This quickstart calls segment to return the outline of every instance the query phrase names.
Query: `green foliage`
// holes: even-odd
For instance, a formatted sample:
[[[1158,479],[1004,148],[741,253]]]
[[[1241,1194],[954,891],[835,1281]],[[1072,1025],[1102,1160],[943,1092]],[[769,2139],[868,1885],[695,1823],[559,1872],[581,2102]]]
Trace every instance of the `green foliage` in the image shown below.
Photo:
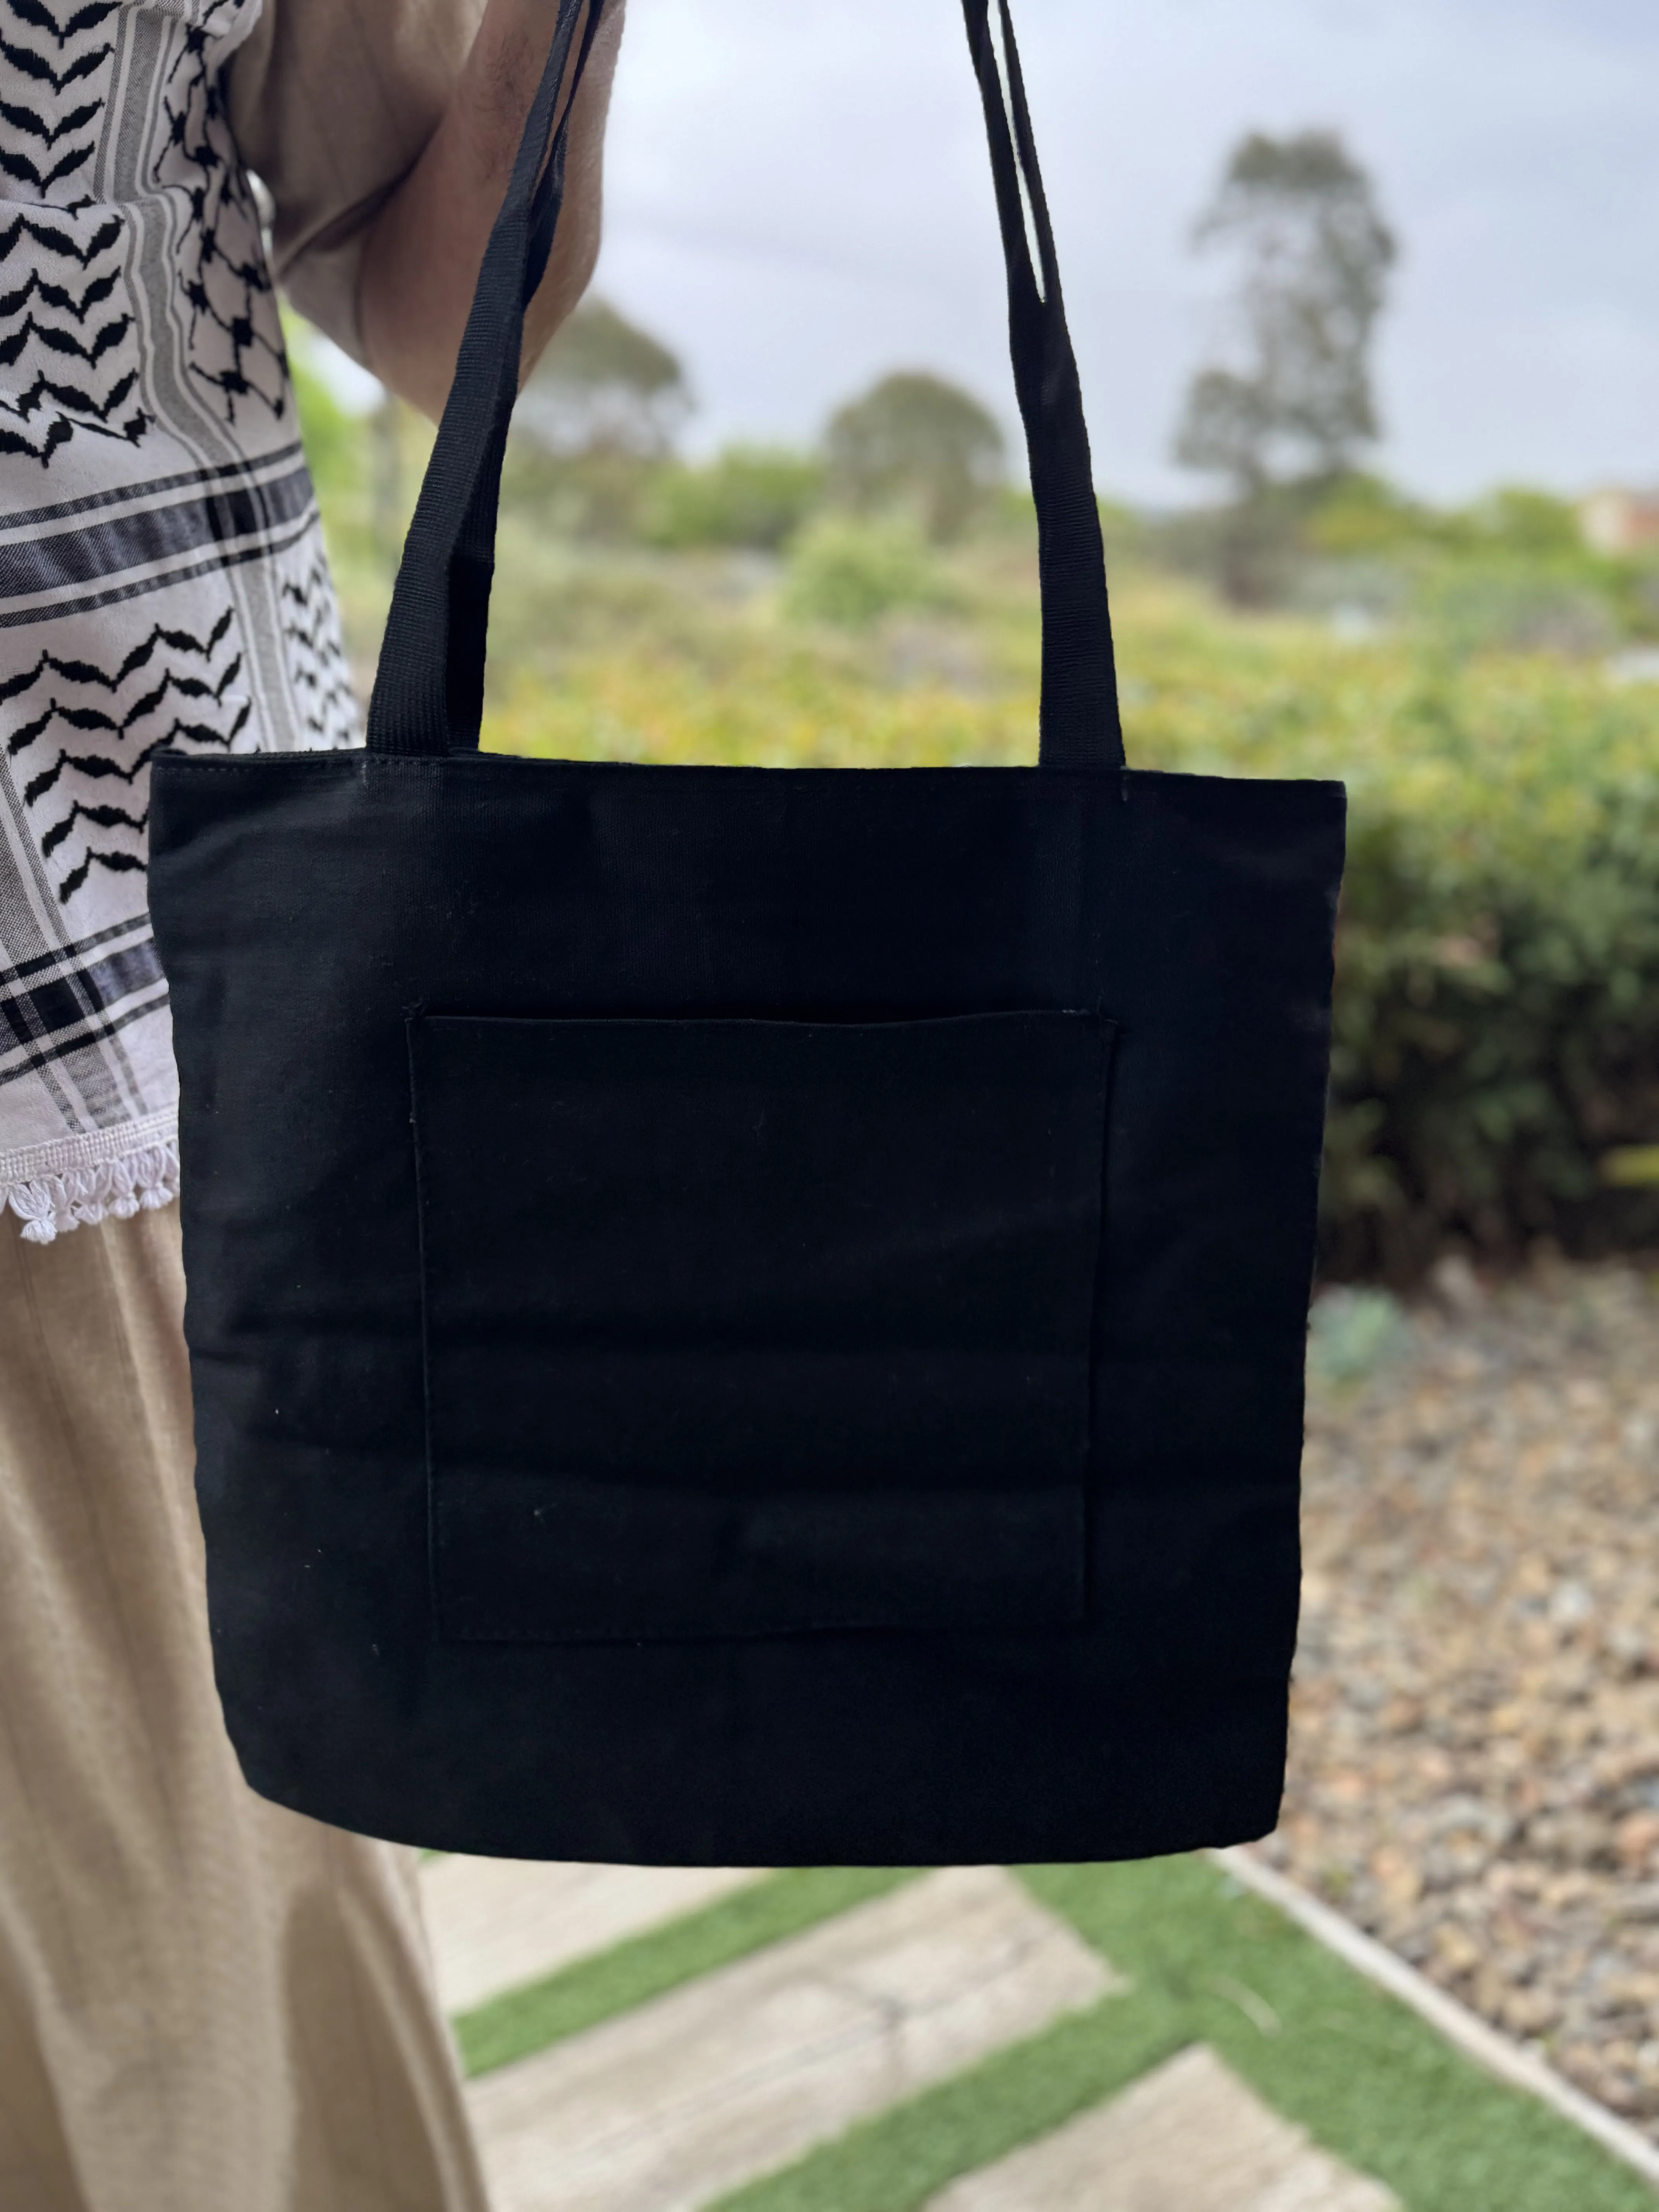
[[[1413,601],[1420,626],[1440,644],[1455,653],[1496,651],[1585,655],[1608,652],[1631,623],[1631,580],[1626,564],[1597,556],[1585,547],[1574,507],[1547,492],[1512,486],[1491,495],[1465,510],[1440,514],[1414,510],[1414,536],[1401,538],[1394,550],[1411,574]]]
[[[1411,595],[1417,622],[1426,635],[1455,654],[1496,651],[1520,653],[1552,653],[1577,657],[1606,653],[1617,643],[1621,627],[1615,602],[1589,557],[1580,553],[1540,561],[1499,553],[1462,555],[1419,565]]]
[[[1407,1341],[1407,1326],[1400,1304],[1385,1290],[1340,1287],[1328,1291],[1316,1301],[1310,1321],[1309,1368],[1322,1381],[1338,1384],[1360,1381],[1396,1357]]]
[[[1612,700],[1550,719],[1537,695],[1502,701],[1507,744],[1410,763],[1358,790],[1341,945],[1328,1203],[1338,1251],[1349,1266],[1413,1269],[1449,1229],[1502,1255],[1542,1232],[1577,1243],[1653,1235],[1659,1212],[1634,1195],[1602,1194],[1595,1163],[1603,1149],[1646,1135],[1659,1099],[1659,782],[1650,730],[1641,742]],[[1457,714],[1455,693],[1425,683],[1406,711],[1432,720]]]
[[[1539,490],[1524,487],[1503,487],[1470,509],[1468,522],[1477,540],[1523,559],[1577,559],[1583,554],[1583,543],[1576,510],[1571,503]]]
[[[1006,456],[1002,432],[994,417],[969,394],[929,374],[892,374],[832,417],[823,441],[833,496],[857,511],[868,514],[897,510],[909,514],[936,541],[959,537],[1002,480]]]
[[[1345,647],[1293,626],[1224,626],[1191,616],[1124,629],[1126,671],[1146,689],[1129,729],[1132,757],[1167,767],[1342,777],[1350,791],[1349,860],[1340,930],[1333,1080],[1324,1193],[1328,1261],[1338,1273],[1411,1275],[1449,1234],[1502,1258],[1541,1234],[1587,1251],[1659,1237],[1659,1197],[1604,1184],[1599,1162],[1609,1149],[1650,1141],[1659,1120],[1659,694],[1547,655],[1449,657],[1396,644]]]
[[[1600,1164],[1603,1182],[1613,1188],[1647,1188],[1659,1187],[1659,1146],[1646,1145],[1614,1148],[1604,1155]]]
[[[1622,641],[1659,637],[1659,561],[1598,555],[1584,543],[1577,512],[1571,503],[1531,487],[1507,487],[1462,509],[1439,510],[1413,500],[1380,477],[1351,471],[1324,483],[1278,488],[1250,505],[1188,516],[1158,532],[1182,564],[1224,578],[1239,565],[1229,534],[1244,533],[1250,588],[1232,594],[1250,605],[1363,605],[1393,620],[1406,618],[1424,641],[1455,654],[1490,652],[1602,654]]]
[[[295,319],[284,317],[284,337],[307,460],[320,502],[325,511],[335,511],[360,499],[367,484],[367,435],[363,419],[347,413],[315,367],[316,339],[309,326]]]
[[[1648,1179],[1659,1127],[1659,684],[1613,682],[1590,657],[1611,636],[1640,637],[1653,568],[1601,559],[1576,544],[1559,502],[1512,490],[1459,514],[1434,514],[1371,480],[1351,476],[1326,486],[1306,525],[1326,562],[1369,566],[1400,581],[1395,626],[1358,644],[1309,621],[1234,617],[1145,562],[1159,533],[1113,516],[1115,600],[1131,758],[1137,765],[1228,775],[1340,777],[1351,790],[1350,861],[1340,919],[1332,1097],[1323,1194],[1327,1264],[1336,1275],[1409,1278],[1449,1238],[1501,1258],[1542,1235],[1583,1253],[1659,1243],[1659,1185]],[[819,514],[792,536],[781,591],[761,564],[720,557],[751,530],[778,528],[787,492],[805,498],[811,465],[749,454],[686,472],[628,453],[555,457],[514,441],[491,637],[489,742],[562,757],[840,765],[1014,763],[1036,757],[1038,629],[1030,497],[1009,489],[988,502],[985,530],[945,560],[913,520]],[[397,538],[429,434],[399,411],[380,423],[345,415],[309,367],[302,333],[295,343],[301,408],[356,667],[371,668]],[[700,481],[671,530],[664,487],[681,474]]]
[[[503,473],[502,512],[526,519],[546,536],[609,546],[637,542],[644,533],[653,492],[692,400],[681,362],[669,349],[600,298],[584,301],[556,333],[519,398]]]
[[[620,549],[640,542],[661,470],[657,463],[622,446],[600,444],[578,450],[556,452],[514,426],[504,463],[501,497],[501,514],[525,520],[544,539]]]
[[[866,521],[847,517],[825,517],[811,526],[799,540],[790,562],[784,604],[793,618],[850,629],[866,628],[891,612],[948,605],[952,594],[919,531],[899,518]]]
[[[1382,477],[1353,470],[1340,474],[1322,486],[1307,516],[1307,544],[1314,552],[1335,556],[1384,556],[1407,554],[1442,542],[1444,525],[1435,512],[1413,501]]]
[[[666,453],[692,402],[682,364],[670,349],[601,299],[591,296],[578,307],[554,337],[520,396],[515,416],[517,427],[553,453],[566,455],[605,452],[650,459]]]
[[[785,449],[731,447],[708,465],[665,469],[653,487],[643,530],[649,543],[670,549],[710,546],[775,551],[795,534],[822,501],[825,471],[817,461]]]

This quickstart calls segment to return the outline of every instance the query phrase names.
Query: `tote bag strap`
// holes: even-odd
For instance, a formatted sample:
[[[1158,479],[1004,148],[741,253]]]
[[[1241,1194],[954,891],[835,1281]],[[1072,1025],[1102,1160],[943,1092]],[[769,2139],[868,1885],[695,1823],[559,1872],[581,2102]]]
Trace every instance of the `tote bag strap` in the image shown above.
[[[1006,88],[992,29],[992,0],[963,0],[969,43],[983,103],[1008,283],[1011,352],[1038,522],[1042,617],[1042,766],[1067,769],[1121,769],[1124,757],[1102,532],[1079,374],[1065,311],[1060,271],[1008,0],[994,0],[1000,19]]]
[[[367,743],[373,752],[432,757],[477,748],[500,483],[520,361],[525,310],[544,274],[562,207],[571,106],[599,27],[605,0],[560,0],[552,44],[523,132],[504,202],[488,243],[453,380],[402,558],[370,705]],[[1079,386],[1008,0],[963,0],[970,48],[982,95],[1008,279],[1011,347],[1039,527],[1043,631],[1041,765],[1066,770],[1121,769],[1123,755],[1102,538]],[[554,127],[567,76],[571,95]],[[991,15],[1000,15],[1000,54]]]

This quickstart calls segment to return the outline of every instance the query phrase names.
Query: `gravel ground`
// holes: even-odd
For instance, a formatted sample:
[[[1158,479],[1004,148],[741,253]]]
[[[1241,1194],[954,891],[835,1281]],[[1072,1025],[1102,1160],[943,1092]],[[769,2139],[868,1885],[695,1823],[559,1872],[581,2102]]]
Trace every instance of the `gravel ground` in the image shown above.
[[[1433,1297],[1404,1315],[1378,1292],[1335,1292],[1316,1309],[1306,1466],[1304,1613],[1294,1702],[1291,1780],[1281,1828],[1261,1851],[1659,2142],[1659,1279],[1630,1268],[1553,1269],[1485,1291],[1462,1262],[1443,1263]]]

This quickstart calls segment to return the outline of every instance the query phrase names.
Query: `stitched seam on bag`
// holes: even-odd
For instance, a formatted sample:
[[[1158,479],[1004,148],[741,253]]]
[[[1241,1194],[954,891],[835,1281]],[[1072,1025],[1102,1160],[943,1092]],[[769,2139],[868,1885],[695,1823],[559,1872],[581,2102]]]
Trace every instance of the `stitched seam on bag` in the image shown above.
[[[428,1601],[434,1632],[443,1639],[441,1582],[438,1551],[436,1473],[434,1455],[428,1258],[427,1254],[428,1203],[426,1176],[423,1171],[415,1045],[417,1013],[406,1018],[405,1035],[409,1075],[410,1141],[415,1176],[421,1327],[422,1438],[425,1486]]]

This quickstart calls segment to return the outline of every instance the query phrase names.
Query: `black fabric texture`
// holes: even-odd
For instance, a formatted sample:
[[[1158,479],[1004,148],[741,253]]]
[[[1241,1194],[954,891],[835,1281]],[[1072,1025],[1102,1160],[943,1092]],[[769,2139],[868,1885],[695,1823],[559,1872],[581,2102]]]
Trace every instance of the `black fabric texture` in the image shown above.
[[[1006,4],[998,64],[986,0],[965,0],[1008,248],[1015,352],[1043,537],[1045,713],[1037,768],[857,772],[665,769],[493,757],[475,750],[495,483],[525,300],[556,222],[562,169],[551,91],[595,26],[565,0],[400,576],[366,753],[158,758],[153,775],[150,895],[179,1058],[187,1311],[216,1664],[230,1736],[256,1790],[333,1824],[444,1849],[579,1860],[726,1864],[990,1863],[1139,1856],[1258,1836],[1277,1818],[1297,1613],[1302,1393],[1344,826],[1340,787],[1132,773],[1121,763],[1087,442]]]
[[[607,1640],[861,1628],[1047,1626],[1082,1617],[1091,1338],[1099,1244],[1109,1027],[1091,1016],[1048,1013],[902,1023],[415,1020],[410,1030],[422,1235],[434,1574],[441,1632],[483,1639]],[[495,1127],[489,1175],[478,1173],[478,1130]]]

